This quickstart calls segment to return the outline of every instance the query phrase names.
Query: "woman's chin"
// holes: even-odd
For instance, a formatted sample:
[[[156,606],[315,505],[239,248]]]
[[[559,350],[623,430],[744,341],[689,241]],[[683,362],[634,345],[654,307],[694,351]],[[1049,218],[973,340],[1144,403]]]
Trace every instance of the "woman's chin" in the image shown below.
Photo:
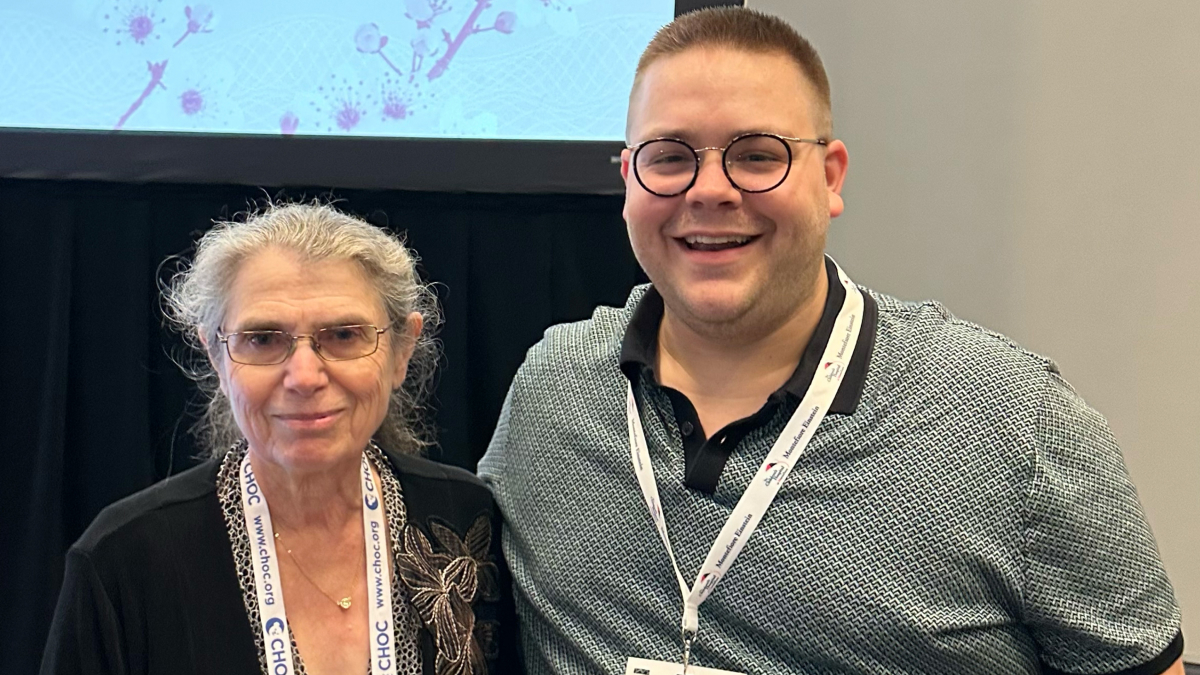
[[[351,443],[343,439],[300,438],[274,442],[262,454],[264,459],[289,471],[325,471],[344,464],[352,466],[361,454],[362,448],[353,448]]]

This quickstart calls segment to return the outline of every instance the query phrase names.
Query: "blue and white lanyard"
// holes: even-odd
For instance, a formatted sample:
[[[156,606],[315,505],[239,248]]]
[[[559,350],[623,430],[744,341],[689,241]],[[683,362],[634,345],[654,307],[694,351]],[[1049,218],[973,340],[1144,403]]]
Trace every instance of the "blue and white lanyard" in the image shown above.
[[[698,609],[730,568],[763,517],[798,458],[802,455],[832,403],[848,368],[860,333],[864,302],[858,287],[837,267],[838,276],[847,293],[819,365],[807,392],[715,540],[692,586],[687,585],[678,565],[670,541],[642,424],[631,384],[628,389],[627,412],[632,460],[635,473],[654,523],[673,565],[683,599],[682,631],[684,643],[684,665],[698,630]]]
[[[268,671],[271,675],[294,675],[295,667],[292,657],[290,632],[287,620],[271,518],[266,500],[254,475],[248,451],[241,464],[239,479],[244,514],[252,552],[251,558],[264,648]],[[396,671],[390,565],[381,494],[372,475],[370,465],[364,452],[361,463],[362,475],[363,522],[368,586],[368,611],[370,627],[371,675],[393,675]]]

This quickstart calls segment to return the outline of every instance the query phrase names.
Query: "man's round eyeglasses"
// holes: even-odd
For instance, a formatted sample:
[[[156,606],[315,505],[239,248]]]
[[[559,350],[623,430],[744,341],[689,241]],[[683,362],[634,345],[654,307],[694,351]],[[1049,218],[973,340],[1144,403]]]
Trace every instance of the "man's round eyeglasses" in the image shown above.
[[[247,365],[273,365],[285,362],[295,350],[297,341],[303,338],[309,340],[314,352],[325,361],[346,361],[369,356],[378,350],[379,336],[391,328],[392,324],[379,328],[369,324],[330,326],[320,329],[311,334],[294,335],[282,330],[250,330],[224,334],[218,333],[218,341],[225,345],[229,358],[236,363]]]
[[[682,140],[671,138],[655,138],[631,146],[633,172],[640,185],[650,193],[663,197],[673,197],[684,193],[694,185],[700,168],[700,153],[707,151],[720,151],[722,155],[722,167],[730,183],[738,190],[749,193],[767,192],[781,185],[789,174],[793,157],[790,142],[828,146],[827,140],[789,137],[766,133],[751,133],[735,137],[727,146],[694,148]]]

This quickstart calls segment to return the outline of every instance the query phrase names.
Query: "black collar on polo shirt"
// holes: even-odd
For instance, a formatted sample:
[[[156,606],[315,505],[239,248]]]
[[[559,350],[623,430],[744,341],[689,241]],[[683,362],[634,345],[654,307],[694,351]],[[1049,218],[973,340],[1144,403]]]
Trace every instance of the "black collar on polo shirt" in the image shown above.
[[[770,422],[780,405],[791,402],[794,408],[803,397],[814,376],[846,295],[832,260],[825,258],[825,264],[829,285],[829,292],[817,327],[792,375],[779,389],[770,395],[761,409],[748,417],[732,422],[706,439],[693,405],[683,393],[669,387],[660,387],[671,402],[685,450],[685,486],[712,495],[730,454],[747,434]],[[664,307],[661,295],[651,286],[637,304],[623,338],[619,364],[623,372],[635,385],[644,372],[647,382],[658,382],[654,367],[657,362],[658,331],[663,317]],[[850,415],[855,412],[862,393],[876,332],[877,306],[870,296],[864,292],[864,308],[861,332],[848,370],[828,413],[832,415]]]

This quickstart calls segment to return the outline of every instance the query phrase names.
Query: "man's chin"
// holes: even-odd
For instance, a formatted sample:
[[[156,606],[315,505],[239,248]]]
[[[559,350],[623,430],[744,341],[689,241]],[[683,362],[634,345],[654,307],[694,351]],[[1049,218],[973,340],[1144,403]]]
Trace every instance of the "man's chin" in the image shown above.
[[[740,339],[755,339],[779,327],[795,314],[803,299],[791,294],[780,293],[779,289],[756,284],[701,283],[683,287],[685,292],[674,294],[662,293],[667,313],[695,333],[719,340]]]
[[[695,293],[695,292],[683,293],[674,303],[664,297],[667,310],[695,329],[705,326],[712,328],[730,327],[738,325],[746,315],[752,304],[745,292],[731,292],[727,289],[722,292]]]

